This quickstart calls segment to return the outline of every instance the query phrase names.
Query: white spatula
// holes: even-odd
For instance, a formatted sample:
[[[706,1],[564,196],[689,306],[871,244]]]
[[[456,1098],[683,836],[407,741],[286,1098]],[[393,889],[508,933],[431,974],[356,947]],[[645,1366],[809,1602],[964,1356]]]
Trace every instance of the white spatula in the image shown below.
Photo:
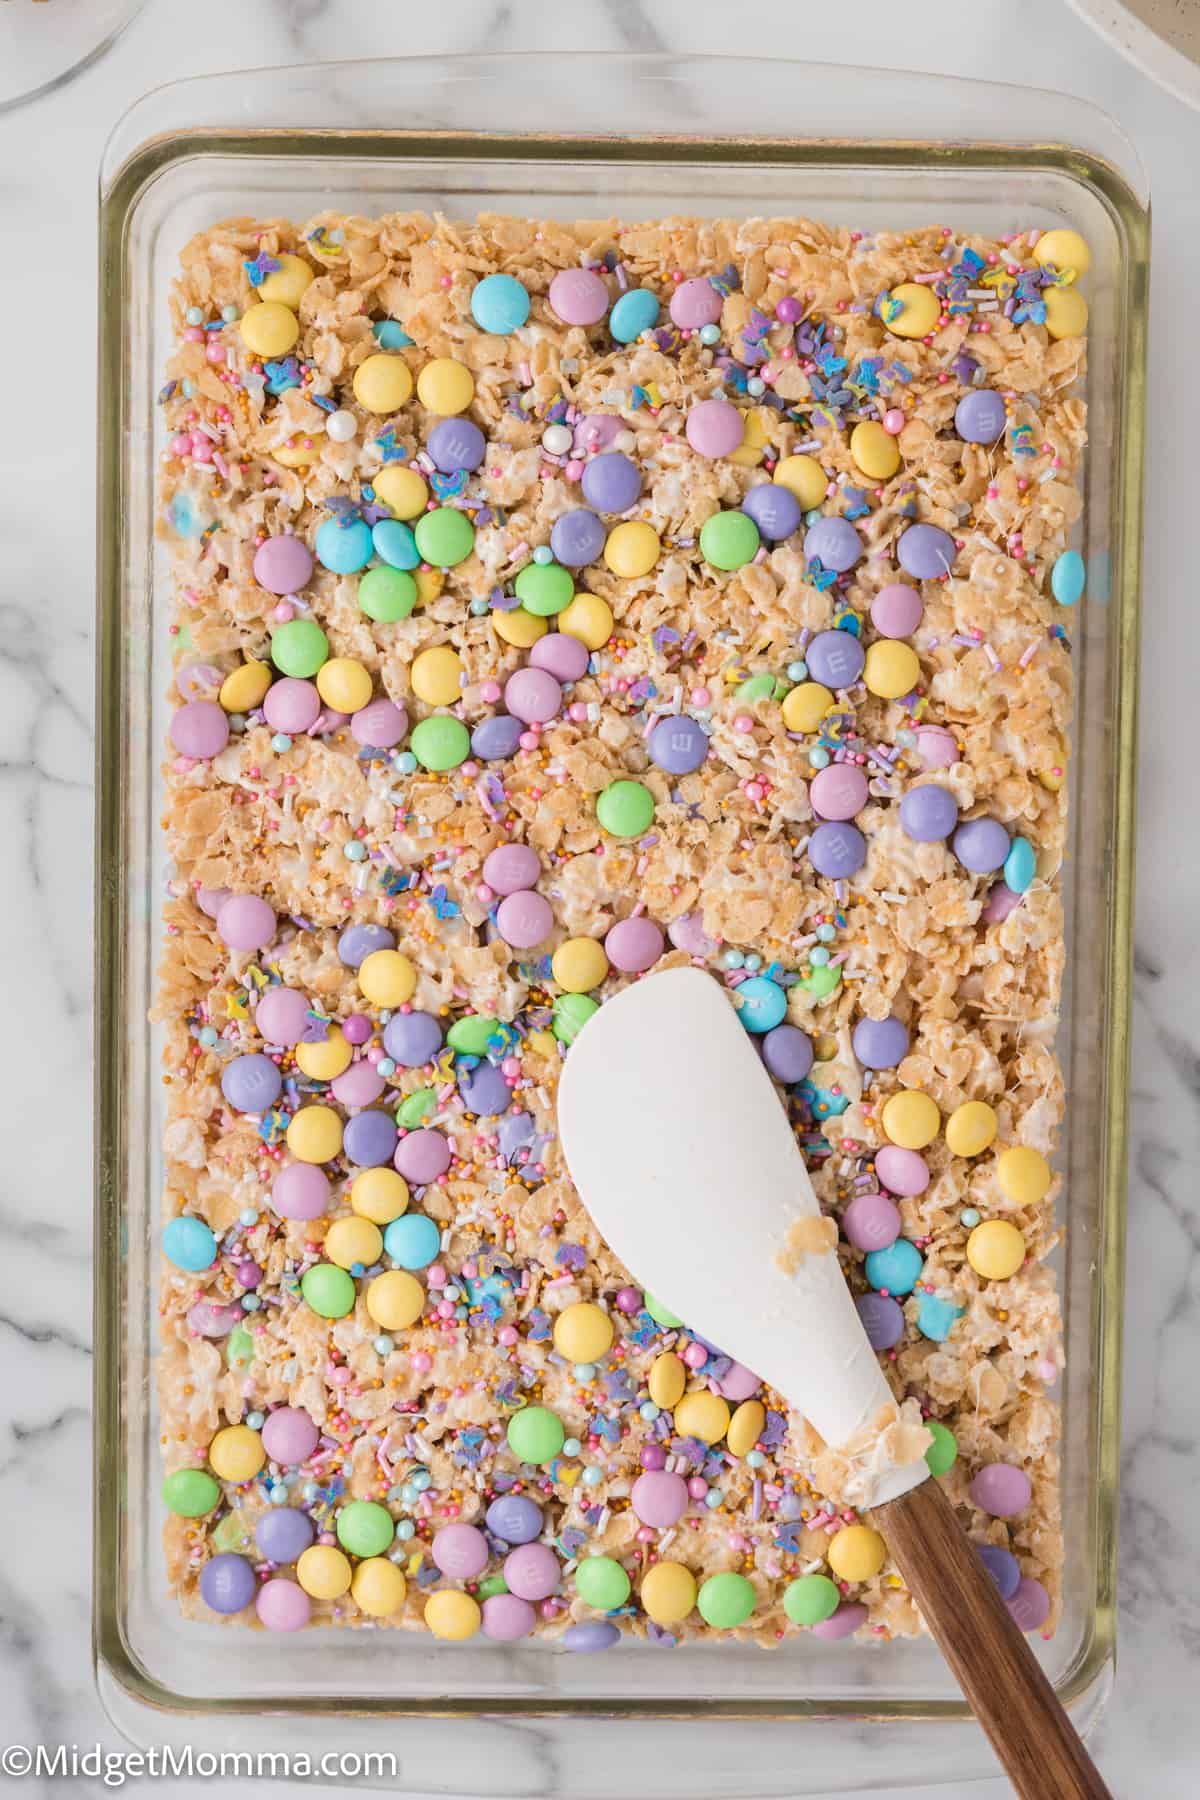
[[[756,1372],[801,1413],[829,1447],[850,1452],[875,1524],[1023,1800],[1100,1800],[1109,1793],[925,1460],[897,1465],[879,1453],[878,1437],[895,1404],[831,1249],[821,1249],[820,1210],[780,1099],[728,997],[716,981],[695,968],[678,968],[645,977],[605,1004],[580,1033],[566,1060],[558,1095],[558,1130],[571,1176],[598,1229],[640,1282],[693,1330]]]

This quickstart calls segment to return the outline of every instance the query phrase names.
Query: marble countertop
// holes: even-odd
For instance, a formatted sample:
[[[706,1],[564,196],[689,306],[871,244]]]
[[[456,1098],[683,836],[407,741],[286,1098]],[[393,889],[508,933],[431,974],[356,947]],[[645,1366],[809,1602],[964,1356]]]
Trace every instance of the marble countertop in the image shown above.
[[[362,0],[152,1],[115,46],[67,88],[0,119],[0,217],[7,273],[0,287],[5,427],[0,435],[0,538],[8,546],[0,583],[0,833],[11,858],[0,907],[12,930],[0,1213],[0,1509],[9,1551],[0,1562],[0,1742],[116,1743],[94,1694],[89,1652],[91,1099],[89,1053],[96,171],[104,138],[119,112],[149,88],[183,74],[259,64],[437,51],[539,49],[727,51],[731,10],[710,0],[560,0],[546,8],[504,0],[461,0],[429,11]],[[1194,449],[1196,295],[1200,293],[1200,235],[1194,226],[1200,116],[1156,90],[1091,34],[1061,0],[973,0],[969,7],[859,0],[851,33],[843,10],[760,0],[736,47],[1069,88],[1109,109],[1133,136],[1149,168],[1155,211],[1133,1096],[1118,1684],[1094,1748],[1116,1795],[1194,1796],[1200,1757],[1200,1550],[1192,1538],[1200,1440],[1200,1204],[1191,1185],[1200,1155],[1200,1031],[1195,1012],[1200,853],[1182,842],[1181,814],[1167,803],[1200,642],[1181,532]],[[554,1793],[563,1746],[547,1723],[507,1727],[513,1793]],[[685,1726],[662,1724],[630,1773],[612,1727],[593,1727],[589,1756],[609,1759],[622,1792],[653,1794]],[[783,1794],[779,1769],[762,1768],[750,1726],[720,1762],[726,1792]],[[451,1753],[405,1773],[407,1792],[473,1793]],[[546,124],[570,129],[570,94],[553,96]],[[968,1789],[985,1800],[1010,1791],[1000,1779]],[[918,1800],[963,1788],[896,1789]],[[66,1784],[50,1778],[26,1787],[46,1795]],[[192,1784],[164,1781],[171,1800]]]

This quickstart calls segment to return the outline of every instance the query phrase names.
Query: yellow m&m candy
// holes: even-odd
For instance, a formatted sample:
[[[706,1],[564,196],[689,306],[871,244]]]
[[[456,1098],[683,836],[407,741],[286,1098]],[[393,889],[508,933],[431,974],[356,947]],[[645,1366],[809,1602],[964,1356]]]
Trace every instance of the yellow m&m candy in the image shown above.
[[[460,698],[461,659],[451,647],[443,645],[424,650],[414,659],[410,671],[410,679],[413,691],[419,699],[432,706],[450,706]]]
[[[239,328],[244,345],[254,356],[263,359],[275,360],[287,354],[299,339],[300,329],[296,316],[285,304],[267,301],[253,304],[242,317]]]
[[[983,1222],[973,1229],[967,1241],[966,1252],[968,1263],[981,1277],[991,1280],[1006,1280],[1022,1267],[1025,1256],[1025,1243],[1021,1232],[1010,1221],[994,1219]]]
[[[909,644],[889,639],[879,639],[867,648],[863,676],[864,682],[869,691],[884,699],[894,699],[911,692],[920,680],[921,670],[918,657]]]
[[[331,1081],[344,1072],[353,1060],[353,1048],[345,1038],[339,1025],[330,1027],[325,1038],[318,1042],[300,1042],[295,1046],[294,1055],[299,1070],[313,1080]]]
[[[842,1581],[858,1583],[870,1580],[882,1569],[886,1556],[886,1546],[880,1534],[868,1526],[856,1524],[843,1527],[830,1540],[827,1555],[828,1562],[837,1577]]]
[[[268,273],[257,289],[260,302],[278,302],[291,309],[297,308],[304,293],[315,278],[315,270],[300,257],[292,253],[280,252],[276,258],[281,267]]]
[[[339,1218],[330,1225],[324,1241],[324,1252],[329,1261],[346,1270],[358,1265],[366,1267],[376,1262],[382,1253],[383,1239],[377,1225],[362,1216]]]
[[[568,993],[587,993],[601,985],[609,971],[609,962],[602,945],[595,939],[579,937],[564,941],[554,952],[551,967],[554,981]]]
[[[425,1291],[421,1284],[411,1273],[401,1270],[391,1270],[374,1278],[368,1285],[365,1298],[368,1315],[385,1331],[402,1330],[412,1325],[421,1315],[425,1302]]]
[[[351,714],[360,710],[369,703],[372,696],[372,678],[370,673],[358,660],[337,656],[324,663],[316,675],[316,686],[325,705],[336,711]]]
[[[610,640],[614,628],[614,618],[611,608],[602,597],[581,590],[557,617],[558,630],[579,640],[590,650],[598,650]]]
[[[489,616],[492,625],[498,636],[505,642],[516,648],[527,649],[545,635],[549,628],[548,618],[528,613],[521,608],[510,611],[492,610]]]
[[[680,1622],[689,1616],[695,1605],[697,1588],[694,1576],[683,1564],[670,1561],[661,1561],[650,1568],[643,1578],[640,1592],[641,1604],[648,1617],[657,1624],[665,1626]]]
[[[430,568],[413,571],[417,587],[418,603],[424,605],[438,598],[445,587],[445,573],[440,569]]]
[[[356,369],[353,378],[353,391],[356,399],[367,411],[380,415],[393,412],[406,403],[411,395],[413,386],[411,372],[401,356],[383,353],[369,355]]]
[[[734,1412],[726,1436],[728,1450],[736,1457],[743,1457],[753,1449],[766,1424],[766,1413],[762,1403],[755,1399],[749,1399],[740,1404]]]
[[[310,437],[291,439],[269,452],[274,461],[288,468],[306,468],[318,458],[320,446]]]
[[[1046,1195],[1053,1179],[1051,1167],[1045,1157],[1034,1148],[1015,1146],[1002,1152],[997,1160],[996,1175],[1001,1191],[1015,1206],[1026,1207],[1037,1205]]]
[[[209,1445],[208,1461],[213,1473],[223,1480],[238,1483],[252,1479],[266,1463],[266,1452],[258,1432],[245,1425],[226,1426],[217,1432]]]
[[[727,460],[743,467],[756,467],[762,462],[769,439],[769,426],[773,415],[766,409],[757,406],[746,412],[743,418],[744,431],[741,444],[729,454]]]
[[[783,699],[781,709],[785,726],[790,731],[807,733],[817,730],[821,720],[834,702],[834,696],[826,686],[817,682],[805,681],[790,690]]]
[[[342,1145],[342,1122],[338,1113],[328,1106],[316,1104],[301,1107],[292,1118],[287,1128],[286,1139],[288,1149],[297,1161],[318,1164],[329,1162],[338,1155]]]
[[[687,1371],[680,1357],[673,1350],[659,1354],[651,1368],[648,1384],[651,1400],[662,1409],[671,1411],[682,1397],[686,1387]]]
[[[364,1169],[354,1180],[351,1190],[351,1206],[359,1216],[377,1226],[387,1225],[405,1212],[409,1204],[410,1194],[406,1181],[394,1169],[382,1166]]]
[[[452,358],[437,358],[422,367],[417,379],[417,395],[422,405],[432,412],[444,417],[460,414],[470,405],[475,393],[474,377],[466,366]]]
[[[599,1305],[588,1302],[580,1302],[566,1307],[555,1321],[553,1335],[556,1350],[571,1363],[590,1364],[599,1361],[611,1347],[615,1331],[611,1320]]]
[[[850,453],[859,470],[870,479],[880,481],[889,479],[899,469],[901,459],[896,437],[885,430],[883,426],[873,421],[862,421],[853,429],[850,439]]]
[[[957,1107],[948,1117],[945,1128],[946,1144],[953,1154],[964,1157],[976,1157],[994,1141],[998,1123],[995,1111],[988,1103],[977,1101],[968,1101]]]
[[[416,986],[416,974],[410,961],[404,954],[393,949],[382,949],[372,953],[363,959],[358,971],[358,984],[365,998],[376,1006],[394,1008],[402,1005],[411,998]]]
[[[395,464],[383,467],[373,478],[372,483],[377,499],[389,508],[394,517],[405,521],[417,517],[424,511],[428,497],[428,486],[416,469]]]
[[[386,1557],[378,1556],[365,1559],[355,1570],[351,1587],[352,1598],[362,1611],[373,1617],[387,1617],[399,1611],[406,1598],[407,1584],[399,1568]]]
[[[429,1596],[424,1609],[424,1621],[428,1629],[438,1638],[449,1641],[460,1641],[470,1638],[478,1631],[482,1618],[480,1605],[469,1595],[456,1589],[438,1590]]]
[[[658,533],[645,521],[626,521],[613,528],[608,534],[603,553],[605,564],[616,576],[632,579],[645,575],[657,564],[661,548]]]
[[[891,291],[890,300],[899,304],[899,309],[892,317],[884,316],[884,324],[891,333],[906,339],[922,339],[936,328],[942,305],[930,285],[907,282],[900,284]]]
[[[773,480],[791,491],[806,511],[819,507],[825,497],[829,479],[818,460],[807,453],[799,453],[782,458],[774,469]]]
[[[882,1110],[881,1121],[884,1132],[891,1142],[905,1149],[920,1150],[932,1142],[937,1135],[941,1122],[938,1107],[929,1095],[917,1090],[902,1090],[889,1097]]]
[[[271,684],[272,672],[269,665],[251,660],[231,672],[225,679],[220,689],[219,700],[223,710],[232,713],[250,712],[260,704]]]
[[[1090,267],[1090,251],[1087,242],[1078,231],[1067,228],[1055,228],[1043,234],[1034,247],[1034,257],[1039,265],[1050,265],[1060,272],[1070,269],[1078,276],[1086,274]]]
[[[322,1599],[337,1599],[351,1588],[352,1572],[350,1562],[343,1552],[335,1547],[313,1544],[302,1553],[296,1564],[296,1576],[300,1586],[312,1597]]]
[[[1046,310],[1045,326],[1050,338],[1057,339],[1082,335],[1086,329],[1088,318],[1088,306],[1082,295],[1073,287],[1043,289],[1042,296]]]
[[[674,1408],[674,1424],[678,1435],[695,1437],[710,1445],[719,1442],[726,1434],[730,1421],[730,1410],[726,1401],[720,1396],[708,1391],[686,1393]]]

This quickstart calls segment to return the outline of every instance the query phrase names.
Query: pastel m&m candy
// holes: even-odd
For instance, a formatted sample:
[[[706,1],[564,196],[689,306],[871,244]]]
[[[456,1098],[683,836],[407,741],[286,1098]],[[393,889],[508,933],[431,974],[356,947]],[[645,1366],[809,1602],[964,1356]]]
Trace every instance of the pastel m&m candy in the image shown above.
[[[433,1592],[426,1601],[423,1615],[425,1624],[434,1636],[445,1641],[460,1641],[470,1638],[479,1630],[482,1619],[480,1606],[472,1596],[458,1590],[446,1589]]]
[[[1019,1207],[1035,1207],[1047,1194],[1053,1178],[1052,1170],[1045,1157],[1038,1150],[1024,1146],[1014,1146],[1003,1151],[997,1159],[996,1168],[997,1181],[1006,1198]]]
[[[248,308],[241,318],[239,329],[243,344],[256,357],[263,359],[280,359],[294,347],[300,335],[300,326],[295,314],[289,307],[277,300],[259,301]]]
[[[368,356],[355,370],[353,378],[354,396],[366,411],[380,415],[391,413],[405,405],[412,393],[413,384],[410,369],[401,356],[379,351]]]
[[[587,993],[601,985],[608,973],[609,966],[608,959],[601,944],[593,939],[580,937],[566,940],[554,953],[551,967],[554,980],[568,993]]]
[[[643,1576],[639,1596],[643,1610],[654,1623],[666,1627],[684,1621],[696,1605],[697,1585],[693,1573],[681,1563],[664,1560],[651,1566]]]
[[[882,313],[883,323],[892,334],[907,339],[917,339],[926,336],[936,328],[942,304],[931,286],[905,281],[892,289]]]
[[[213,1436],[208,1451],[208,1463],[219,1480],[240,1483],[253,1479],[266,1462],[266,1453],[260,1434],[244,1424],[223,1427]]]
[[[728,1430],[731,1415],[728,1403],[720,1396],[708,1391],[696,1391],[685,1394],[674,1409],[674,1419],[677,1432],[681,1435],[695,1437],[710,1445],[720,1442]]]
[[[522,282],[507,273],[492,273],[478,282],[472,291],[470,307],[473,318],[481,330],[496,335],[509,335],[525,324],[529,316],[531,304],[529,293]]]
[[[455,359],[443,357],[434,359],[425,365],[418,374],[416,385],[418,400],[430,411],[444,417],[460,414],[470,405],[475,393],[475,381],[470,369]]]
[[[355,1499],[343,1504],[337,1515],[335,1527],[338,1540],[345,1550],[356,1556],[367,1557],[382,1554],[390,1545],[394,1536],[394,1522],[386,1507],[377,1502]]]
[[[988,1280],[1005,1280],[1016,1274],[1023,1264],[1025,1256],[1025,1243],[1021,1232],[1008,1221],[994,1218],[977,1225],[968,1236],[966,1251],[968,1261],[977,1274]]]
[[[936,1104],[929,1095],[918,1090],[902,1090],[889,1097],[882,1110],[881,1121],[884,1131],[891,1142],[904,1149],[919,1150],[931,1143],[937,1135],[941,1124],[940,1114]]]
[[[280,265],[268,273],[257,288],[258,297],[261,302],[277,302],[291,309],[298,307],[303,295],[316,277],[314,269],[300,257],[292,253],[281,252],[273,259]]]
[[[414,1275],[405,1270],[390,1270],[374,1278],[367,1287],[365,1298],[367,1311],[372,1320],[385,1331],[405,1330],[417,1321],[424,1309],[426,1296],[424,1288]]]
[[[407,1584],[401,1570],[386,1557],[375,1556],[360,1562],[354,1572],[350,1590],[352,1599],[367,1616],[380,1618],[392,1616],[400,1610],[406,1598]]]
[[[870,1580],[882,1569],[886,1556],[886,1546],[880,1534],[868,1526],[855,1524],[847,1526],[836,1532],[830,1541],[827,1553],[830,1566],[836,1576],[845,1582],[860,1583]]]
[[[696,1605],[706,1623],[716,1629],[732,1629],[744,1623],[754,1611],[756,1600],[754,1585],[744,1576],[731,1570],[709,1576],[699,1588]]]
[[[895,436],[887,432],[882,425],[872,421],[862,421],[852,430],[849,447],[852,458],[862,473],[872,480],[885,481],[895,474],[900,465],[900,453]]]
[[[607,1352],[613,1341],[614,1331],[612,1321],[602,1308],[590,1302],[577,1302],[566,1308],[556,1319],[553,1332],[555,1348],[570,1362],[576,1364],[590,1364],[598,1362]]]
[[[863,672],[864,683],[870,692],[884,699],[896,699],[911,692],[919,683],[921,675],[920,661],[911,646],[888,638],[883,638],[868,646]]]
[[[643,521],[625,521],[611,529],[604,545],[604,561],[613,574],[626,579],[636,579],[650,572],[655,566],[659,558],[661,546],[658,534],[651,525]]]
[[[996,1135],[998,1122],[994,1109],[984,1101],[967,1101],[955,1108],[946,1121],[944,1134],[947,1146],[956,1156],[971,1157],[977,1156],[992,1143]]]
[[[1078,276],[1086,274],[1090,267],[1090,252],[1088,244],[1081,234],[1072,229],[1059,227],[1044,233],[1035,244],[1033,254],[1037,264],[1049,265],[1060,271],[1071,270]]]

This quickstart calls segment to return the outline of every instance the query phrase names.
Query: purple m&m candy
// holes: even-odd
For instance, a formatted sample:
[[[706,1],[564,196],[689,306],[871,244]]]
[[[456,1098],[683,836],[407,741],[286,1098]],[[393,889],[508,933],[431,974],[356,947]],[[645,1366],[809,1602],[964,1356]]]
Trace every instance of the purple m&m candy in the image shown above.
[[[551,309],[562,322],[571,325],[591,325],[605,317],[609,304],[608,290],[604,280],[594,271],[582,268],[569,268],[556,274],[549,287],[548,298]]]
[[[863,1067],[875,1070],[891,1069],[897,1066],[908,1053],[910,1039],[908,1031],[900,1019],[893,1015],[881,1021],[866,1017],[860,1019],[854,1029],[852,1044],[855,1056]]]
[[[531,1634],[536,1622],[536,1613],[529,1602],[512,1593],[501,1593],[488,1596],[483,1602],[481,1627],[483,1635],[493,1641],[516,1641]]]
[[[761,1378],[738,1362],[734,1362],[716,1385],[723,1398],[735,1404],[752,1397],[759,1392],[762,1386]]]
[[[256,1545],[261,1555],[266,1559],[277,1564],[292,1564],[313,1543],[316,1534],[313,1523],[307,1514],[297,1508],[287,1507],[273,1507],[258,1518],[255,1530]]]
[[[661,956],[665,947],[664,933],[652,920],[640,915],[619,921],[610,928],[604,939],[604,949],[611,965],[622,973],[640,973],[650,968]]]
[[[523,730],[522,722],[505,714],[498,714],[484,719],[474,729],[471,736],[471,749],[474,756],[482,762],[504,761],[516,753]]]
[[[264,716],[274,731],[293,736],[307,732],[316,722],[323,710],[320,696],[314,682],[296,677],[286,677],[275,682],[268,690],[263,703]]]
[[[564,632],[549,632],[534,644],[529,654],[529,662],[533,667],[545,670],[561,683],[573,682],[582,678],[588,667],[589,651],[582,641]]]
[[[345,1156],[350,1163],[360,1168],[381,1167],[390,1160],[396,1147],[398,1134],[394,1120],[390,1114],[380,1110],[366,1110],[356,1114],[345,1124],[343,1144]]]
[[[864,547],[858,532],[850,521],[839,516],[825,515],[809,528],[805,538],[804,553],[809,561],[818,560],[824,569],[840,573],[848,572],[862,556]]]
[[[504,691],[504,700],[510,714],[525,723],[547,723],[559,714],[562,704],[562,689],[556,678],[544,669],[529,666],[516,670],[508,679]]]
[[[508,1494],[497,1497],[489,1506],[486,1515],[486,1526],[498,1540],[513,1545],[519,1545],[536,1540],[543,1528],[544,1518],[542,1510],[534,1501],[522,1495]]]
[[[498,1067],[484,1060],[472,1068],[461,1067],[458,1077],[459,1086],[467,1111],[481,1118],[497,1117],[507,1111],[513,1100],[513,1090]]]
[[[882,637],[900,639],[910,637],[919,626],[923,615],[923,605],[919,591],[908,584],[892,583],[881,589],[871,602],[870,615],[873,626]]]
[[[226,1100],[235,1111],[246,1113],[262,1113],[272,1106],[282,1090],[282,1077],[279,1069],[269,1056],[261,1053],[252,1053],[236,1057],[226,1064],[221,1077],[221,1089]]]
[[[981,914],[982,919],[987,923],[1001,923],[1021,904],[1022,896],[1012,891],[1005,882],[1001,881],[996,883],[990,891]]]
[[[942,529],[928,524],[916,524],[909,527],[900,535],[896,545],[896,556],[902,568],[916,579],[934,579],[950,574],[957,552],[954,539]]]
[[[258,1001],[254,1017],[256,1028],[267,1043],[290,1047],[302,1039],[309,1025],[309,1002],[307,996],[298,990],[281,986],[267,989]]]
[[[573,450],[576,456],[598,454],[608,449],[626,428],[624,421],[619,416],[603,414],[585,415],[574,425]]]
[[[723,307],[723,297],[707,277],[696,277],[684,281],[675,288],[669,303],[669,311],[672,321],[682,329],[697,329],[720,320]]]
[[[905,1323],[903,1312],[896,1300],[874,1293],[857,1296],[855,1303],[862,1324],[872,1348],[878,1352],[892,1348],[903,1338]]]
[[[816,773],[810,784],[810,799],[815,815],[821,819],[838,821],[853,818],[866,804],[868,797],[868,784],[866,774],[854,764],[833,763]]]
[[[987,874],[1002,868],[1010,849],[1010,835],[999,821],[986,816],[961,823],[953,835],[952,848],[959,861],[972,873]]]
[[[929,1185],[930,1173],[926,1161],[918,1152],[887,1143],[875,1152],[875,1169],[877,1177],[891,1193],[903,1197],[914,1197],[924,1192]]]
[[[918,842],[933,842],[945,840],[955,830],[959,815],[958,803],[950,790],[931,782],[910,787],[902,798],[899,810],[900,823],[907,836]]]
[[[318,1427],[304,1409],[284,1405],[271,1412],[263,1425],[261,1435],[264,1448],[272,1461],[287,1466],[300,1465],[310,1456],[318,1443],[319,1435]]]
[[[715,459],[729,455],[741,445],[744,435],[744,423],[742,413],[727,400],[715,397],[700,402],[692,407],[687,416],[685,430],[688,442],[696,453],[708,459]]]
[[[1002,436],[1006,425],[1006,411],[1004,401],[999,393],[990,388],[974,388],[959,400],[955,413],[955,429],[961,439],[969,443],[992,444]]]
[[[296,594],[305,586],[311,577],[314,565],[312,553],[302,539],[293,535],[285,534],[269,537],[258,547],[253,560],[254,577],[260,586],[277,595]]]
[[[288,1632],[303,1629],[309,1621],[311,1614],[311,1603],[309,1597],[297,1582],[284,1578],[276,1578],[265,1582],[260,1589],[255,1603],[257,1616],[265,1629]]]
[[[620,1642],[622,1635],[620,1628],[610,1620],[592,1620],[574,1624],[564,1632],[560,1641],[563,1649],[571,1653],[598,1653],[614,1647]]]
[[[504,1577],[511,1592],[528,1601],[538,1601],[546,1598],[558,1588],[561,1572],[559,1559],[547,1544],[532,1542],[517,1546],[505,1559],[503,1567]]]
[[[838,1640],[853,1634],[867,1622],[868,1608],[860,1603],[842,1603],[830,1617],[813,1625],[811,1629],[814,1636],[827,1640]]]
[[[528,846],[520,843],[506,843],[488,853],[482,867],[483,880],[498,894],[508,896],[533,887],[541,875],[541,864],[537,853]]]
[[[1048,1592],[1042,1583],[1033,1577],[1021,1577],[1012,1596],[1007,1602],[1009,1611],[1021,1631],[1026,1633],[1041,1628],[1045,1623],[1050,1613],[1050,1600]]]
[[[553,927],[553,914],[549,901],[532,889],[510,894],[500,903],[496,915],[496,926],[501,938],[514,949],[530,949],[543,942]]]
[[[829,822],[818,825],[809,840],[808,851],[810,861],[818,873],[830,879],[848,879],[862,867],[866,859],[866,841],[858,828],[847,822]]]
[[[810,678],[832,689],[843,689],[852,686],[861,676],[865,661],[865,652],[859,639],[849,632],[838,630],[825,630],[816,634],[804,652]]]
[[[1015,1595],[1021,1579],[1020,1567],[1015,1556],[1002,1546],[985,1544],[976,1546],[978,1555],[994,1581],[1002,1599],[1008,1601]]]
[[[241,1611],[254,1599],[257,1583],[252,1566],[245,1557],[230,1552],[211,1557],[201,1570],[199,1586],[202,1598],[211,1610],[223,1614],[233,1614]]]
[[[312,1163],[294,1163],[285,1166],[275,1178],[271,1192],[271,1207],[282,1218],[307,1221],[320,1217],[329,1205],[330,1183],[323,1169]]]
[[[678,776],[694,772],[704,761],[708,751],[708,737],[699,722],[689,715],[681,714],[660,718],[649,734],[647,748],[652,761],[666,772]]]
[[[433,427],[428,436],[426,447],[429,455],[440,472],[452,475],[461,471],[473,472],[483,461],[486,451],[486,441],[483,433],[473,421],[466,417],[456,416],[441,419]]]
[[[489,1546],[483,1532],[472,1524],[458,1523],[441,1527],[434,1535],[431,1546],[432,1559],[441,1572],[452,1579],[466,1581],[480,1574],[487,1565],[490,1555]]]
[[[194,897],[196,904],[206,916],[215,920],[222,906],[231,893],[230,888],[208,888],[200,887],[195,890]]]
[[[767,482],[751,488],[742,503],[742,508],[755,522],[763,539],[770,542],[778,542],[790,536],[798,529],[802,519],[801,503],[789,489],[778,483]]]
[[[663,1531],[675,1524],[687,1510],[689,1497],[687,1485],[680,1475],[664,1471],[658,1472],[646,1471],[634,1482],[630,1495],[630,1505],[641,1523]]]
[[[866,1252],[887,1248],[900,1236],[901,1216],[893,1201],[879,1191],[855,1195],[842,1215],[841,1226],[844,1235],[851,1244]]]
[[[451,1153],[448,1141],[442,1132],[431,1128],[422,1128],[401,1138],[396,1148],[393,1160],[396,1170],[414,1185],[423,1186],[435,1180],[450,1167]]]
[[[595,456],[586,464],[582,477],[582,491],[589,504],[600,512],[612,514],[625,512],[634,505],[641,493],[642,479],[637,465],[622,452],[611,451]]]
[[[1008,1518],[1025,1509],[1032,1498],[1032,1486],[1029,1476],[1018,1466],[1001,1462],[986,1465],[976,1473],[969,1490],[972,1502],[981,1510],[995,1517]]]
[[[366,957],[382,949],[392,949],[396,946],[394,933],[386,927],[371,923],[361,923],[347,926],[340,935],[338,941],[338,957],[344,966],[357,969]]]
[[[787,1023],[774,1027],[762,1037],[761,1046],[763,1061],[770,1074],[777,1080],[787,1085],[803,1081],[811,1069],[814,1058],[813,1046],[808,1034],[798,1027]]]
[[[234,950],[249,951],[260,949],[271,943],[276,933],[276,915],[268,903],[258,896],[234,894],[226,900],[219,911],[216,922],[218,933],[226,945]]]
[[[596,513],[587,508],[578,508],[559,516],[551,530],[550,547],[557,562],[568,568],[579,568],[597,559],[602,552],[607,534],[606,528]]]
[[[383,1043],[388,1056],[403,1068],[420,1068],[437,1056],[442,1047],[443,1031],[439,1019],[423,1011],[399,1012],[393,1014],[384,1031]]]
[[[170,735],[173,746],[181,755],[196,760],[209,760],[225,748],[229,737],[229,723],[227,714],[219,704],[208,700],[193,700],[178,708],[173,715],[170,726]]]
[[[359,1108],[370,1106],[382,1095],[386,1086],[385,1080],[377,1071],[373,1064],[364,1059],[353,1063],[331,1082],[331,1091],[335,1099],[343,1106]]]
[[[405,708],[385,697],[377,697],[352,715],[350,725],[351,734],[359,744],[371,748],[391,748],[402,740],[408,728],[408,717]]]

